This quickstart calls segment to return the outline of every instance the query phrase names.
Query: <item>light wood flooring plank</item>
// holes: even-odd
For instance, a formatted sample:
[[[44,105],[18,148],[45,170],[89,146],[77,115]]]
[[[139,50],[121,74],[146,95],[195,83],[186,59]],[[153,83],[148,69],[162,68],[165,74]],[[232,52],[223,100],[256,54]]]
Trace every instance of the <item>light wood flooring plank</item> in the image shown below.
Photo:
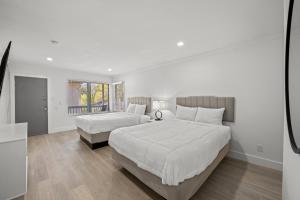
[[[149,200],[153,199],[158,200],[163,199],[128,172],[120,167],[111,157],[111,148],[107,146],[103,148],[92,151],[84,144],[79,140],[79,136],[73,131],[69,131],[61,133],[30,137],[28,140],[28,154],[29,158],[28,167],[28,191],[24,198],[27,200],[132,200]],[[281,200],[281,188],[282,176],[281,172],[250,164],[237,160],[229,158],[225,158],[205,183],[199,190],[192,199],[195,200]]]

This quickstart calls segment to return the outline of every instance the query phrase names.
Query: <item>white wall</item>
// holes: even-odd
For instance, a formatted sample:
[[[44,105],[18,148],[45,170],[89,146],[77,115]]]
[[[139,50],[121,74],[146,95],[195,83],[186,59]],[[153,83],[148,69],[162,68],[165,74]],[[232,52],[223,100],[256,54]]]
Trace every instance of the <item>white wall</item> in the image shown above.
[[[10,86],[9,77],[9,67],[7,67],[6,73],[4,79],[1,96],[0,97],[0,124],[5,124],[10,123],[10,93],[9,84]]]
[[[283,200],[296,200],[300,199],[300,192],[299,187],[300,175],[299,171],[300,167],[300,155],[295,154],[292,150],[289,139],[286,120],[286,116],[285,118],[284,123],[284,129],[283,134],[284,132],[283,157]],[[284,23],[286,28],[287,16],[289,0],[284,0]]]
[[[67,86],[68,80],[79,80],[96,81],[111,82],[111,77],[103,75],[92,73],[88,73],[68,70],[64,70],[51,67],[36,65],[27,63],[17,62],[11,62],[10,70],[11,96],[11,114],[12,122],[14,122],[14,80],[13,75],[22,75],[44,77],[48,77],[48,128],[50,133],[68,130],[75,128],[74,121],[74,117],[68,115],[67,94]]]
[[[170,99],[170,108],[174,113],[175,107],[175,96],[201,95],[232,96],[236,98],[236,108],[235,123],[231,123],[232,131],[232,150],[231,155],[241,159],[245,159],[258,164],[279,169],[282,167],[282,137],[283,115],[282,104],[283,106],[283,71],[282,67],[283,59],[283,40],[282,35],[280,35],[242,43],[237,45],[218,50],[157,68],[147,69],[121,75],[114,77],[114,81],[125,81],[125,91],[127,97],[132,96],[141,95],[164,98]],[[257,152],[257,144],[263,145],[264,153]]]
[[[300,175],[299,171],[300,167],[300,155],[294,153],[291,147],[287,128],[286,120],[285,118],[284,129],[284,142],[283,153],[284,151],[283,158],[283,200],[299,200],[300,198],[300,192],[299,187]]]

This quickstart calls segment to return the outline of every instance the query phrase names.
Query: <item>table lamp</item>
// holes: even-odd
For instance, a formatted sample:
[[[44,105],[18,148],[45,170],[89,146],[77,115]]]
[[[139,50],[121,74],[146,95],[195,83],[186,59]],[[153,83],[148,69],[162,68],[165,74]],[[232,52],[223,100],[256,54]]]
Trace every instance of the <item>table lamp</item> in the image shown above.
[[[160,100],[155,100],[157,101],[153,101],[153,109],[156,110],[155,113],[155,120],[158,121],[162,120],[163,116],[162,112],[160,111],[166,109],[166,101]]]

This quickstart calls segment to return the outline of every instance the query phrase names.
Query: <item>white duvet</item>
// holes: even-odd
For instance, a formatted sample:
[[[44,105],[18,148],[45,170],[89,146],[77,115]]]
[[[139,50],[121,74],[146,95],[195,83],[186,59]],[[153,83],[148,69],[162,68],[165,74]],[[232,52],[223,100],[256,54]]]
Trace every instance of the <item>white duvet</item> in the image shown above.
[[[101,132],[106,132],[114,130],[121,127],[124,127],[136,125],[143,123],[144,123],[150,120],[150,117],[146,115],[141,115],[132,113],[122,112],[113,112],[115,113],[96,114],[79,116],[75,118],[75,125],[80,128],[86,132],[91,134],[95,134]]]
[[[196,122],[175,119],[158,122],[149,123],[141,125],[117,129],[110,134],[109,141],[109,145],[115,149],[119,153],[133,161],[141,168],[148,171],[161,178],[163,184],[172,185],[177,185],[185,180],[201,173],[210,165],[217,156],[220,150],[229,142],[231,135],[230,127],[219,125],[214,125]]]

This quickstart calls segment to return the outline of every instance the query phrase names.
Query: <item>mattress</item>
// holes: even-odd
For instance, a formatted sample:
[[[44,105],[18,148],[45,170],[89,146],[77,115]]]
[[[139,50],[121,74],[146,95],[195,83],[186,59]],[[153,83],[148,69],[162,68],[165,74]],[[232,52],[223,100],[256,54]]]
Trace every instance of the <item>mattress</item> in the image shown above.
[[[102,132],[109,132],[121,127],[126,127],[136,125],[143,123],[145,123],[150,120],[150,117],[146,115],[140,115],[132,113],[122,112],[113,112],[115,113],[96,114],[79,116],[75,118],[75,124],[77,127],[90,134],[94,134]]]
[[[231,135],[231,129],[227,126],[207,124],[203,123],[175,119],[158,122],[154,122],[131,127],[122,128],[112,131],[109,138],[109,145],[115,149],[120,154],[134,162],[139,167],[161,178],[163,184],[172,186],[176,186],[185,180],[200,174],[210,165],[217,156],[221,149],[229,142]]]

